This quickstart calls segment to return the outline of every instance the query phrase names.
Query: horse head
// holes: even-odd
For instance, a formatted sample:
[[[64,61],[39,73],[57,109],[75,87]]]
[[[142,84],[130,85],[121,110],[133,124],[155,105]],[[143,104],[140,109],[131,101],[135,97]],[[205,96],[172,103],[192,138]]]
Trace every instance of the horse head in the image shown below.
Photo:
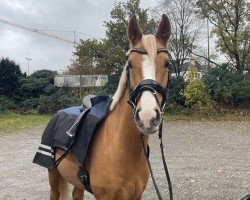
[[[128,38],[130,42],[130,49],[127,54],[128,57],[126,66],[123,71],[117,91],[114,96],[111,106],[111,111],[117,102],[127,88],[130,97],[128,102],[132,107],[134,114],[135,123],[140,132],[144,134],[151,134],[157,131],[162,121],[162,112],[164,104],[166,100],[166,88],[168,83],[170,62],[170,55],[166,49],[167,43],[170,37],[171,31],[171,27],[170,22],[167,16],[163,15],[157,31],[155,35],[143,35],[135,16],[131,17],[128,26]]]

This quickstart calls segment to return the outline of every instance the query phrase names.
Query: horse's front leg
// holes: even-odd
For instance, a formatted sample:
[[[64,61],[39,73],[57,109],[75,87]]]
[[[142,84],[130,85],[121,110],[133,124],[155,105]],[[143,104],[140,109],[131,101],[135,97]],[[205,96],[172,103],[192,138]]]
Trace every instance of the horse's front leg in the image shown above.
[[[83,200],[84,198],[84,190],[81,189],[75,186],[74,185],[73,193],[72,191],[73,200]]]
[[[50,192],[50,200],[59,200],[60,193],[59,192],[59,179],[60,175],[57,169],[55,167],[54,169],[50,169],[48,170],[49,176],[49,181],[51,189]]]

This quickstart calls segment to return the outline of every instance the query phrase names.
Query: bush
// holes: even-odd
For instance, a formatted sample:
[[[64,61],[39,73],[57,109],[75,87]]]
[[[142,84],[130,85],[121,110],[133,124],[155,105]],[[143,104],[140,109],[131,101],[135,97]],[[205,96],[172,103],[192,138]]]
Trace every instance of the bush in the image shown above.
[[[239,103],[245,101],[245,102],[249,102],[250,100],[250,81],[249,80],[245,81],[244,81],[232,84],[231,89],[231,95],[232,93],[230,101],[234,103]]]
[[[54,113],[62,109],[73,106],[81,105],[81,99],[76,98],[72,97],[70,98],[67,96],[63,95],[61,96],[57,94],[49,96],[41,96],[38,100],[38,105],[37,109],[40,114]]]
[[[250,82],[248,81],[244,81],[244,77],[242,73],[242,72],[235,71],[234,69],[230,68],[227,64],[223,64],[222,67],[218,67],[210,69],[205,75],[202,80],[203,80],[213,100],[223,104],[228,104],[235,105],[240,103],[244,101],[249,101],[250,99],[249,95],[250,91]]]
[[[38,70],[28,77],[22,78],[21,81],[22,84],[21,89],[21,96],[26,99],[27,98],[39,98],[39,96],[44,95],[50,95],[54,94],[59,90],[52,84],[54,84],[54,80],[53,78],[56,73],[56,72],[48,70]]]
[[[27,99],[23,100],[20,104],[20,108],[22,112],[27,112],[28,110],[32,110],[37,108],[38,104],[38,99],[36,98],[29,98],[31,99]]]
[[[183,95],[184,88],[185,86],[185,82],[183,78],[184,77],[179,76],[177,77],[171,77],[169,83],[169,104],[178,105],[184,105],[185,103],[185,99]]]
[[[200,113],[210,113],[214,111],[214,107],[215,107],[214,103],[211,99],[210,96],[207,91],[206,88],[205,84],[200,80],[198,79],[192,79],[194,80],[190,80],[186,86],[184,91],[185,103],[188,107]]]
[[[16,109],[16,106],[15,101],[4,96],[0,96],[0,112],[7,110],[11,110]]]

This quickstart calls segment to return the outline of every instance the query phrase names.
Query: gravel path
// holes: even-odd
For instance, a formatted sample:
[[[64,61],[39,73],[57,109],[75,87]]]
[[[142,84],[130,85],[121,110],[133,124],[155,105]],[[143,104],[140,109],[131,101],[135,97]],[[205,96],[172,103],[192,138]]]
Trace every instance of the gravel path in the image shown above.
[[[165,124],[164,129],[164,140],[166,156],[173,185],[174,196],[174,200],[236,200],[240,199],[250,192],[250,122],[170,122]],[[31,131],[6,135],[0,132],[0,200],[45,200],[49,199],[49,187],[47,174],[47,170],[37,165],[31,163],[38,145],[44,127],[39,127]],[[157,182],[166,200],[168,191],[161,160],[160,153],[157,137],[151,138],[151,159]],[[151,180],[142,199],[150,200],[157,199]],[[86,199],[93,199],[89,194]]]

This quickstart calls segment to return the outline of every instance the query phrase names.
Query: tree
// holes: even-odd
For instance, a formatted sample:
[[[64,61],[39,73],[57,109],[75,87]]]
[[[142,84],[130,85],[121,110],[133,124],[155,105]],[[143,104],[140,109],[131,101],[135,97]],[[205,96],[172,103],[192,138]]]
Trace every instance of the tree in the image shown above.
[[[250,48],[250,44],[249,40],[250,36],[250,19],[249,15],[250,3],[245,0],[198,0],[197,5],[200,9],[200,13],[203,18],[207,18],[213,26],[212,33],[219,38],[216,42],[217,49],[223,53],[234,66],[238,70],[242,72],[247,66],[247,59],[249,59]]]
[[[36,71],[28,77],[22,78],[21,84],[22,82],[21,90],[23,99],[24,98],[37,98],[41,96],[42,95],[50,95],[54,94],[57,90],[57,88],[53,85],[54,83],[54,77],[57,73],[56,71],[46,70],[40,70]]]
[[[126,59],[125,55],[129,48],[129,43],[127,37],[127,26],[129,18],[134,14],[136,14],[139,20],[140,27],[142,28],[144,34],[154,33],[156,28],[156,24],[154,20],[149,17],[148,13],[148,9],[144,9],[140,8],[140,0],[132,0],[125,2],[121,2],[115,3],[115,7],[111,10],[111,20],[103,22],[106,29],[106,37],[99,41],[95,39],[91,40],[81,41],[76,47],[74,54],[76,58],[68,70],[70,73],[79,74],[91,74],[106,73],[110,75],[121,69],[124,64]]]
[[[57,76],[57,71],[55,71],[43,69],[44,70],[38,70],[34,72],[30,75],[30,77],[38,79],[47,79],[50,84],[54,84],[54,78],[56,74]]]
[[[110,95],[110,93],[114,92],[114,89],[118,83],[119,77],[126,60],[126,53],[129,49],[129,43],[127,37],[127,29],[128,21],[132,15],[136,14],[141,28],[144,34],[154,33],[156,28],[156,22],[150,18],[148,13],[148,9],[144,9],[140,8],[140,0],[130,0],[126,2],[117,2],[111,12],[111,20],[103,22],[106,29],[106,37],[99,41],[94,39],[95,40],[90,40],[82,41],[76,46],[76,50],[73,55],[76,55],[76,59],[69,68],[69,71],[73,72],[73,68],[77,74],[86,73],[105,73],[109,75],[109,80],[112,80],[112,85],[110,81],[106,87],[110,87],[109,89],[105,89],[102,91],[108,91]]]
[[[128,22],[131,16],[135,14],[137,17],[140,26],[142,30],[143,34],[151,34],[155,33],[157,26],[155,20],[151,19],[148,13],[148,9],[144,9],[140,8],[140,0],[130,0],[126,2],[117,2],[111,12],[111,20],[105,22],[106,32],[106,38],[103,40],[106,45],[105,58],[105,62],[106,60],[105,66],[107,67],[109,76],[109,80],[112,80],[112,84],[108,83],[104,89],[109,92],[109,94],[114,92],[118,83],[121,72],[125,63],[126,57],[126,53],[129,49],[129,42],[127,38],[127,28]]]
[[[2,58],[0,62],[0,95],[3,95],[9,97],[14,97],[19,89],[20,87],[20,79],[23,75],[20,69],[19,65],[18,65],[13,61],[7,58]]]
[[[148,13],[148,9],[144,9],[140,8],[140,0],[130,0],[126,2],[121,2],[115,3],[115,7],[111,10],[111,20],[103,23],[106,28],[106,38],[103,40],[106,45],[106,50],[105,54],[106,60],[106,66],[108,67],[110,74],[117,70],[117,69],[121,69],[124,64],[126,59],[125,55],[129,48],[129,42],[127,38],[127,27],[129,19],[133,14],[137,15],[138,21],[143,33],[146,34],[151,34],[155,33],[156,29],[156,22],[150,18]]]
[[[74,75],[79,74],[77,75],[84,74],[100,74],[107,73],[105,66],[104,61],[105,43],[104,45],[103,41],[99,41],[95,39],[91,40],[89,39],[87,40],[80,40],[80,42],[75,48],[77,49],[73,53],[76,57],[76,58],[72,64],[68,67],[68,69],[67,73],[70,74]]]
[[[167,13],[172,23],[172,34],[170,42],[169,47],[173,56],[174,60],[173,64],[176,75],[179,76],[182,69],[184,63],[190,56],[190,52],[196,48],[198,40],[200,37],[203,29],[203,25],[197,15],[195,4],[195,2],[191,0],[161,0],[157,7],[154,11],[160,14],[159,12]]]

